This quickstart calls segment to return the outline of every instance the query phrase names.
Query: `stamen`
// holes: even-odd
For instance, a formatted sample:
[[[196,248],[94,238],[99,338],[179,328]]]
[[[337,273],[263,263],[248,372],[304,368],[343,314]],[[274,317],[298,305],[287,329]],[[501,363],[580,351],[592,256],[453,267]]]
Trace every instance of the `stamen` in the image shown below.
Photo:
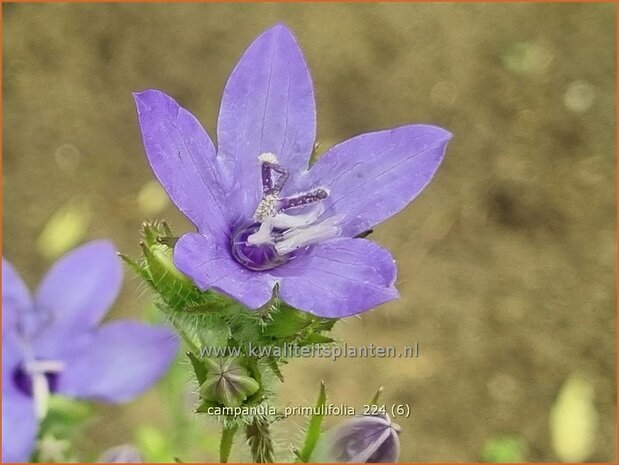
[[[274,153],[268,152],[264,152],[266,153],[263,153],[258,156],[258,160],[262,163],[268,163],[272,164],[279,165],[279,162],[276,155]]]
[[[270,194],[263,197],[258,206],[255,213],[254,212],[254,217],[257,221],[262,222],[266,220],[275,216],[277,212],[276,205],[278,202],[277,196],[274,194]]]
[[[271,191],[273,187],[273,183],[271,173],[271,169],[268,163],[263,163],[261,167],[262,179],[263,190],[263,194],[266,195]]]
[[[263,191],[263,195],[267,196],[268,195],[278,194],[283,188],[289,177],[289,173],[279,163],[275,154],[271,153],[263,153],[257,157],[261,164],[261,170]],[[273,172],[279,175],[275,182],[273,179]]]
[[[271,236],[272,228],[272,224],[269,220],[261,224],[257,232],[248,236],[246,240],[248,244],[256,245],[260,245],[274,242],[273,241]]]
[[[312,191],[292,197],[284,198],[280,200],[280,210],[283,211],[296,207],[303,206],[323,200],[327,198],[329,194],[328,190],[323,188],[319,188]]]
[[[50,387],[46,375],[41,373],[31,375],[32,383],[32,390],[34,402],[35,413],[38,419],[41,420],[45,418],[48,410],[50,394]]]
[[[232,254],[240,264],[254,271],[263,271],[275,268],[294,258],[296,250],[340,235],[338,220],[332,217],[316,225],[317,222],[326,209],[320,202],[329,196],[329,190],[325,188],[318,188],[288,197],[280,198],[280,194],[289,178],[289,172],[280,165],[275,154],[268,152],[258,156],[261,168],[262,187],[263,193],[254,214],[255,222],[237,229],[231,237]],[[312,205],[316,205],[295,215],[283,212],[288,210]]]
[[[276,180],[274,185],[271,191],[275,193],[280,193],[283,188],[289,177],[289,173],[284,169],[278,165],[272,166],[271,167],[276,173],[280,174],[279,178]]]
[[[334,218],[330,218],[324,222],[302,229],[291,229],[282,234],[281,239],[276,242],[275,247],[277,253],[284,255],[288,254],[300,248],[336,237],[340,234],[340,229],[337,225],[338,220]]]
[[[24,364],[24,369],[31,379],[32,387],[32,394],[34,402],[35,412],[40,421],[46,416],[48,410],[51,391],[50,381],[47,375],[52,374],[56,374],[64,370],[65,365],[62,361],[50,360],[30,360]]]
[[[276,228],[282,229],[301,228],[306,227],[314,223],[324,211],[324,206],[320,205],[312,211],[303,214],[295,215],[290,215],[283,213],[276,214],[271,221],[272,225]]]
[[[61,361],[51,360],[30,360],[24,364],[25,368],[28,373],[32,375],[36,374],[53,373],[58,373],[64,370],[65,366],[65,363]]]

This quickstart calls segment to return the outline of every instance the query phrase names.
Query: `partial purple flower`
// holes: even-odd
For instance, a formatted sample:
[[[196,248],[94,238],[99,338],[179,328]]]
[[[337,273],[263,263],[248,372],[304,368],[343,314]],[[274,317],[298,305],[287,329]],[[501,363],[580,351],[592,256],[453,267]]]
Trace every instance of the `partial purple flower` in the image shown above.
[[[57,262],[44,279],[33,298],[23,281],[10,263],[3,259],[2,268],[2,359],[2,462],[26,462],[32,454],[40,420],[45,415],[48,397],[56,393],[72,397],[118,403],[131,400],[152,386],[167,370],[174,358],[178,347],[178,341],[172,331],[163,327],[155,327],[135,321],[120,321],[99,325],[118,295],[122,282],[123,270],[112,243],[105,241],[95,241],[75,249]]]
[[[113,447],[104,451],[97,461],[99,463],[143,463],[144,459],[139,449],[131,444],[125,444],[123,445]]]
[[[354,417],[329,430],[321,436],[310,458],[310,462],[320,463],[331,462],[374,463],[392,463],[398,460],[400,452],[399,436],[400,427],[392,421],[388,414],[373,415]]]
[[[196,225],[198,232],[184,235],[175,247],[175,264],[203,290],[215,289],[235,298],[250,308],[258,308],[270,300],[277,284],[279,297],[294,307],[325,317],[341,317],[359,313],[397,297],[395,262],[390,253],[374,243],[357,236],[399,212],[420,193],[431,180],[443,159],[451,133],[436,126],[417,124],[361,135],[333,147],[310,168],[309,164],[315,141],[316,115],[313,87],[307,65],[292,33],[282,24],[265,32],[249,47],[232,73],[225,88],[218,121],[218,145],[217,149],[196,118],[167,95],[157,90],[148,90],[135,95],[145,150],[155,174],[175,204]]]

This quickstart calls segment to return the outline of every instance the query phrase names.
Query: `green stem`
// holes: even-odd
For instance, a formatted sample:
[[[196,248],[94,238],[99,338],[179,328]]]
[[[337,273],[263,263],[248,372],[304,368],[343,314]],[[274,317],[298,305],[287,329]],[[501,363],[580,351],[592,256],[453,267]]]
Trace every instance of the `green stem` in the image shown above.
[[[246,427],[246,435],[251,451],[253,459],[255,463],[274,463],[274,455],[273,444],[269,430],[269,423],[263,419],[256,419]]]
[[[222,430],[222,435],[221,437],[219,455],[220,453],[220,463],[227,463],[231,450],[233,443],[234,436],[238,429],[237,424],[232,426],[224,426]]]

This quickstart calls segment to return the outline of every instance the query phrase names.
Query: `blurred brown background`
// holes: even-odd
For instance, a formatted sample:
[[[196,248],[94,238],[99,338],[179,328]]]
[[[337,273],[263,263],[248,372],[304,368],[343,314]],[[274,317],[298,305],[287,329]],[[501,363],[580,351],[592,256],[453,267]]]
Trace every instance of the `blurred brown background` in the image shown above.
[[[378,228],[373,237],[398,257],[401,300],[338,325],[337,335],[351,344],[411,344],[418,340],[421,352],[418,359],[295,360],[286,370],[281,404],[313,404],[320,378],[326,380],[332,403],[364,404],[380,383],[386,387],[385,402],[412,405],[412,417],[399,419],[404,461],[472,461],[485,459],[493,438],[510,437],[522,441],[525,458],[536,462],[566,459],[552,442],[551,412],[561,407],[559,392],[575,376],[586,384],[565,404],[589,420],[576,416],[574,434],[579,438],[578,424],[591,425],[593,438],[580,459],[614,462],[616,455],[615,276],[615,89],[616,77],[615,6],[610,4],[107,4],[3,4],[3,46],[3,197],[4,254],[33,286],[58,254],[76,243],[99,237],[112,238],[120,250],[137,254],[138,228],[145,217],[168,218],[180,233],[189,229],[189,223],[161,196],[143,153],[131,92],[148,88],[164,90],[197,115],[214,138],[220,96],[228,74],[246,47],[261,32],[278,21],[290,25],[300,41],[315,80],[321,148],[360,133],[415,122],[437,123],[455,133],[445,162],[431,186],[405,212]],[[145,421],[164,429],[171,426],[164,393],[155,391],[127,407],[105,407],[84,433],[80,447],[96,450],[131,440],[135,427]],[[142,317],[149,299],[129,277],[113,316]],[[291,441],[303,418],[291,418],[278,431]],[[186,451],[173,451],[186,460],[215,460]]]

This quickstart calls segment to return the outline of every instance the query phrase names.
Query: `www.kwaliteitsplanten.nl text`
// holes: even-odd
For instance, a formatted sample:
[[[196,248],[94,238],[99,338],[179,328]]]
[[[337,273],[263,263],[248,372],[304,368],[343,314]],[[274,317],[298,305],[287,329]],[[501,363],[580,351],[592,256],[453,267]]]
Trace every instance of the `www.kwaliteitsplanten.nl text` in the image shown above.
[[[419,343],[415,342],[410,345],[404,346],[399,350],[395,345],[385,346],[370,344],[357,347],[344,342],[338,345],[300,345],[292,343],[287,343],[281,346],[257,346],[250,343],[245,347],[203,347],[201,353],[203,357],[235,357],[248,356],[260,358],[265,357],[288,358],[329,358],[335,360],[342,358],[419,358]]]

